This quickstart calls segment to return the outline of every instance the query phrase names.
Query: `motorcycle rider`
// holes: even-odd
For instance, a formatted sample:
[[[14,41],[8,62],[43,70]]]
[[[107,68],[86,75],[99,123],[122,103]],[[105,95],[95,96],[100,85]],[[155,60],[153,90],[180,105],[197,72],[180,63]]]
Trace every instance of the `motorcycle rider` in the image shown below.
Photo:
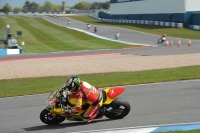
[[[166,39],[166,34],[163,34],[159,40],[158,39],[158,44],[161,43],[163,43]]]
[[[83,117],[83,121],[88,122],[89,122],[97,116],[97,112],[102,105],[103,101],[103,96],[101,91],[97,88],[96,88],[88,83],[84,81],[81,81],[78,76],[72,76],[68,78],[66,82],[65,87],[62,88],[66,89],[67,88],[71,93],[68,98],[74,98],[76,99],[76,103],[75,106],[70,109],[65,110],[67,114],[68,113],[74,113],[79,112],[82,108],[83,103],[88,103],[89,105],[89,106],[85,112],[84,111]]]

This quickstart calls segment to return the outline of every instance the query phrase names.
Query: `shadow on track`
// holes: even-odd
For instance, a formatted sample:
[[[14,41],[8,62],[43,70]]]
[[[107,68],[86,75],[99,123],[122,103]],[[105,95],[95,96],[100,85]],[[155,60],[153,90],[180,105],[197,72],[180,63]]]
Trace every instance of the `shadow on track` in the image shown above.
[[[94,124],[98,122],[111,121],[113,120],[109,119],[103,119],[105,120],[101,119],[103,120],[95,120],[89,123],[81,122],[75,122],[77,121],[71,122],[70,120],[70,123],[66,123],[55,125],[44,125],[36,126],[25,128],[23,129],[26,131],[36,131],[45,130],[60,129],[70,127],[76,127],[82,125]]]

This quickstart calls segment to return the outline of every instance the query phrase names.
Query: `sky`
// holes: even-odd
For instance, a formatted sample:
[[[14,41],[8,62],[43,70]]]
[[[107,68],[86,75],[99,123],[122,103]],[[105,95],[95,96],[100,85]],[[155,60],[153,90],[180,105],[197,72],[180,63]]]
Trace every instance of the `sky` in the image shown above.
[[[40,4],[41,5],[42,5],[46,2],[44,1],[49,1],[53,4],[57,5],[61,5],[63,1],[65,1],[66,5],[69,6],[74,6],[76,3],[84,1],[89,2],[105,2],[110,0],[30,0],[28,1],[33,2]],[[0,8],[1,8],[7,3],[11,6],[13,7],[11,8],[18,7],[23,7],[24,4],[27,0],[0,0]]]

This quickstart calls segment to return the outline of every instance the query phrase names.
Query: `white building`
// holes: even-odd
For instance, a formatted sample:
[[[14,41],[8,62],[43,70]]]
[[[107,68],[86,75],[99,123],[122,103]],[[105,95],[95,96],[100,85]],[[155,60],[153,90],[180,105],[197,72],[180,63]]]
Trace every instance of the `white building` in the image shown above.
[[[180,22],[189,24],[190,23],[196,23],[200,25],[200,19],[199,21],[200,13],[200,4],[200,0],[110,0],[110,11],[111,13],[109,15],[105,13],[99,14],[101,18],[112,19],[119,19],[146,20],[159,21],[176,22]]]

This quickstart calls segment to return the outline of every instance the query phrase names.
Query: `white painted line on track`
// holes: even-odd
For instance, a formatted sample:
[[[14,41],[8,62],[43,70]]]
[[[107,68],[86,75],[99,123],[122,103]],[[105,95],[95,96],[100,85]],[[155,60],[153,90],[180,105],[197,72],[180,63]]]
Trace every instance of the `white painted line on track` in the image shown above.
[[[183,80],[173,81],[159,82],[153,83],[141,84],[131,85],[117,86],[120,87],[124,87],[128,86],[126,87],[133,86],[143,86],[154,85],[155,83],[155,85],[159,84],[157,85],[161,84],[165,84],[176,83],[185,83],[193,81],[196,82],[200,82],[200,79],[194,79],[192,80]]]
[[[156,128],[147,128],[133,129],[121,129],[111,130],[113,129],[109,130],[101,130],[103,131],[99,130],[92,131],[78,132],[71,132],[74,133],[149,133],[158,128],[159,127],[154,127]]]
[[[183,125],[181,126],[193,125],[200,124],[200,122],[192,122],[190,123],[180,123],[170,124],[154,125],[143,126],[131,127],[114,128],[106,129],[93,130],[87,131],[71,132],[69,133],[151,133],[157,129],[161,127],[161,128],[164,127],[176,126]]]

